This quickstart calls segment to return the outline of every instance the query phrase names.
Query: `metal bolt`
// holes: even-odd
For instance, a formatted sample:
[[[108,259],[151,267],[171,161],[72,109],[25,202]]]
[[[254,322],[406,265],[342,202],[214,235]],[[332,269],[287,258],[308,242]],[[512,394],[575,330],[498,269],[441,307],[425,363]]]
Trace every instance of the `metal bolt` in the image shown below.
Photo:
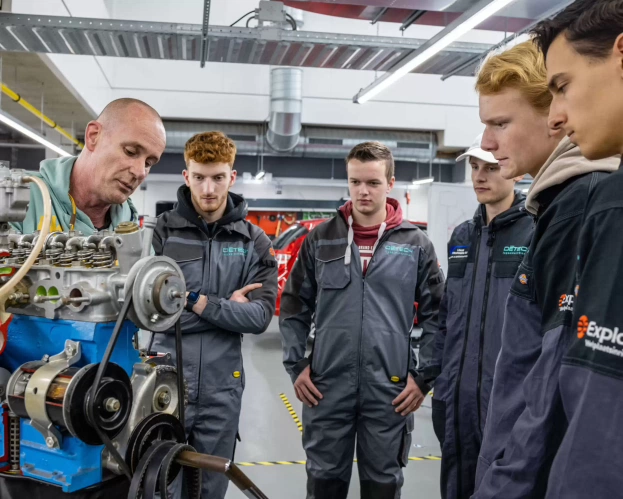
[[[160,318],[161,317],[157,314],[153,314],[150,319],[150,320],[152,323],[156,323]]]
[[[173,299],[179,299],[183,297],[184,296],[182,292],[178,290],[172,289],[170,292],[170,298]]]
[[[120,410],[121,406],[120,401],[112,397],[107,399],[104,401],[105,409],[109,412],[117,412]]]
[[[72,356],[75,354],[75,348],[71,345],[67,345],[65,350],[67,355]]]
[[[48,354],[46,354],[42,357],[42,361],[44,362],[48,362],[50,357]]]
[[[160,394],[158,400],[160,405],[163,406],[167,406],[169,405],[171,401],[171,397],[169,392],[165,391]]]
[[[55,440],[51,437],[47,437],[46,439],[46,443],[47,447],[52,448],[53,448],[55,444]]]

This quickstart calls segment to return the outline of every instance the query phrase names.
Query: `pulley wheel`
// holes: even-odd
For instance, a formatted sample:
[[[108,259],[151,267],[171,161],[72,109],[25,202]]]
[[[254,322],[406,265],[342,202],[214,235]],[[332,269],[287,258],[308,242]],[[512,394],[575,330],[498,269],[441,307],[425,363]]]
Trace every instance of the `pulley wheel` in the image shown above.
[[[91,389],[93,385],[99,364],[91,364],[81,369],[73,378],[68,387],[63,406],[64,417],[66,425],[70,433],[89,445],[99,445],[103,444],[94,428],[95,424],[112,440],[121,432],[129,417],[132,405],[132,391],[130,379],[124,369],[114,363],[109,363],[107,367],[98,390],[95,394],[95,421],[90,421],[87,415],[87,407],[92,396]]]
[[[179,419],[169,414],[163,413],[153,413],[141,421],[135,428],[130,437],[126,453],[126,461],[133,474],[136,470],[139,462],[146,451],[153,443],[160,441],[170,441],[181,444],[185,443],[186,439],[184,428]]]

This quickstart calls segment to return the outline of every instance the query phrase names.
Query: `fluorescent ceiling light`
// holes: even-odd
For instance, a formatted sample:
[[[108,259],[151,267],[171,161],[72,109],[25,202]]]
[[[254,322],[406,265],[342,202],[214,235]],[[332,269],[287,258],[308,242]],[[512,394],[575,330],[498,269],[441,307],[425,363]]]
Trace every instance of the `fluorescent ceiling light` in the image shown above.
[[[434,182],[434,178],[430,177],[428,178],[418,179],[413,181],[412,184],[415,185],[420,185]]]
[[[435,36],[422,45],[412,57],[408,59],[399,67],[395,71],[386,73],[356,95],[354,101],[361,104],[366,102],[380,93],[401,78],[426,62],[461,37],[516,0],[483,0],[467,11],[460,17]]]
[[[71,156],[71,154],[54,144],[50,142],[26,126],[20,123],[13,118],[1,112],[0,113],[0,122],[1,122],[16,130],[26,136],[52,150],[62,156],[66,157]]]
[[[258,180],[259,180],[263,179],[266,173],[264,170],[260,170],[255,176],[255,179]]]

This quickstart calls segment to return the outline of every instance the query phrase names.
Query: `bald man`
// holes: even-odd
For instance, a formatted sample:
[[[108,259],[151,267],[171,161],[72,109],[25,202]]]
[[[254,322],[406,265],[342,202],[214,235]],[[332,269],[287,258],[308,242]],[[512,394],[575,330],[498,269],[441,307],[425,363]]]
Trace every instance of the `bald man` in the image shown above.
[[[124,221],[138,221],[138,213],[129,198],[145,179],[150,170],[159,160],[165,149],[166,136],[161,117],[153,108],[140,100],[124,98],[109,103],[95,121],[88,122],[85,133],[85,146],[78,157],[67,157],[45,160],[41,164],[39,173],[35,174],[43,179],[49,188],[52,200],[53,214],[50,230],[57,231],[77,230],[88,236],[97,230],[112,229]],[[30,204],[25,222],[11,225],[21,233],[31,233],[41,228],[43,216],[43,204],[41,194],[37,188],[32,188],[30,196]]]

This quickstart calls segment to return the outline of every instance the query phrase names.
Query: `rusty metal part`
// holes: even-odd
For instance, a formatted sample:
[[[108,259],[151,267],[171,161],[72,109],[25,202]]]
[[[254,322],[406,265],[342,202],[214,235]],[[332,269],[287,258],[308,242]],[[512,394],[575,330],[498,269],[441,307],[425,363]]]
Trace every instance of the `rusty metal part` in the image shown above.
[[[209,471],[221,473],[225,474],[234,485],[248,497],[259,499],[269,499],[238,467],[229,460],[224,458],[187,451],[181,453],[176,461],[183,466],[189,466],[203,469]]]

